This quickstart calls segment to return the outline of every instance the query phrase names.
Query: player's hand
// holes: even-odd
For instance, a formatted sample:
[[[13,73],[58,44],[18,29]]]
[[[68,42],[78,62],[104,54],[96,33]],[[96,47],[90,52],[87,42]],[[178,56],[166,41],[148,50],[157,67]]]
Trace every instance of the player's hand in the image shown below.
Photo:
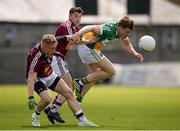
[[[29,96],[28,99],[28,106],[30,110],[33,110],[37,104],[36,103],[33,96]]]
[[[139,62],[142,63],[143,61],[143,56],[139,53],[135,53],[134,55],[138,60],[139,58]]]
[[[80,39],[80,35],[77,33],[76,33],[71,36],[71,40],[74,42],[78,41]]]
[[[72,39],[72,35],[66,35],[67,41],[70,41]]]

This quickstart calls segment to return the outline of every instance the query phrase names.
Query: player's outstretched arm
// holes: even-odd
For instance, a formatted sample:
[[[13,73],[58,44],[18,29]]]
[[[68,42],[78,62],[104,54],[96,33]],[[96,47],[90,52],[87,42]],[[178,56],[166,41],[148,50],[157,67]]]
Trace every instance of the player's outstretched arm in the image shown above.
[[[59,42],[65,42],[69,41],[70,37],[71,36],[66,35],[68,36],[65,35],[60,36],[56,37],[56,40]]]
[[[98,25],[88,25],[84,27],[74,34],[73,34],[71,39],[74,41],[78,41],[76,40],[80,39],[80,37],[84,34],[88,32],[92,32],[97,35],[100,35],[100,26]]]
[[[128,52],[136,57],[139,61],[141,64],[143,61],[143,57],[140,53],[136,52],[131,43],[128,37],[125,39],[121,39],[121,43],[124,49]]]

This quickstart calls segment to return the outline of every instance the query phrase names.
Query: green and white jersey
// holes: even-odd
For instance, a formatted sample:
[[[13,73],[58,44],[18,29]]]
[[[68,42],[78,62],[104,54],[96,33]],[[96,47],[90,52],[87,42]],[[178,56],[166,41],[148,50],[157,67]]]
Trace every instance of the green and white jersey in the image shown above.
[[[101,33],[99,37],[100,37],[100,41],[108,40],[112,40],[118,38],[116,30],[117,24],[116,22],[108,22],[100,25]]]
[[[103,47],[106,46],[107,43],[110,43],[107,41],[112,40],[118,38],[116,30],[117,24],[116,22],[106,22],[108,23],[101,24],[100,26],[101,32],[101,34],[97,36],[99,39],[99,41],[103,41],[101,46]],[[93,44],[88,44],[86,45],[88,48],[93,49],[95,48],[96,43],[91,43]]]

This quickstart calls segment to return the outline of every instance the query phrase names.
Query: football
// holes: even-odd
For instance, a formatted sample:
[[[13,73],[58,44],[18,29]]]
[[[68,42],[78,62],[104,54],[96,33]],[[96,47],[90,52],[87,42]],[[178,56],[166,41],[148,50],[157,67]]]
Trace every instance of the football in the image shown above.
[[[154,50],[156,45],[155,39],[153,37],[148,35],[145,35],[141,37],[139,41],[139,46],[140,50],[141,50],[145,52],[150,52]]]

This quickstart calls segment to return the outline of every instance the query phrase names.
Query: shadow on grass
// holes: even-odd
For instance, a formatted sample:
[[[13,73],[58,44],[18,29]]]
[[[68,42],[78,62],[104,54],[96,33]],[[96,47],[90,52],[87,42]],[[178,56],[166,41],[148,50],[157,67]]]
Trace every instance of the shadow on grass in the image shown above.
[[[22,125],[21,127],[25,129],[30,129],[30,128],[34,129],[38,129],[51,128],[77,128],[78,126],[77,125],[73,125],[67,124],[62,125],[58,124],[60,125],[43,125],[39,127],[36,127],[28,125]]]
[[[21,129],[26,130],[31,129],[35,130],[48,129],[52,130],[51,129],[53,130],[56,129],[60,130],[58,129],[67,129],[65,130],[69,129],[72,130],[70,129],[77,130],[77,129],[80,130],[87,129],[85,130],[93,129],[91,130],[98,129],[104,129],[105,127],[106,126],[94,127],[80,127],[77,125],[65,124],[59,125],[61,124],[57,125],[43,125],[39,127],[36,127],[28,125],[23,125],[22,124]]]

